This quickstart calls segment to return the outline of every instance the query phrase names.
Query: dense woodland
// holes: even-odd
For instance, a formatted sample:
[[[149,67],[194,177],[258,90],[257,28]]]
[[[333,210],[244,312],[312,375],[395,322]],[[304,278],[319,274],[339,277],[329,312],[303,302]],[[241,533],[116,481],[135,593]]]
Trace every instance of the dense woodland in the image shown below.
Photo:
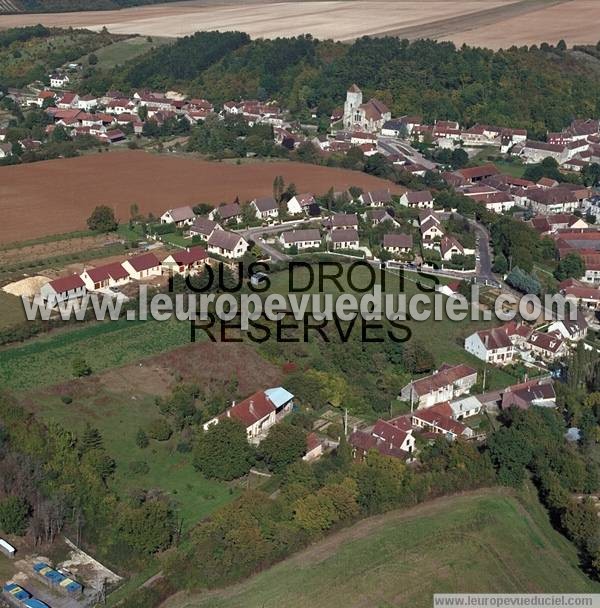
[[[197,33],[149,53],[108,74],[99,72],[90,73],[83,87],[97,91],[113,87],[128,89],[145,86],[157,89],[182,88],[197,96],[203,96],[218,104],[228,100],[241,98],[276,99],[284,106],[301,115],[314,107],[323,119],[342,103],[348,86],[355,81],[363,90],[366,98],[375,96],[389,105],[393,115],[420,113],[428,123],[438,119],[455,119],[467,125],[479,122],[526,128],[533,134],[543,135],[547,129],[559,130],[575,117],[599,115],[600,83],[597,77],[599,64],[592,48],[588,53],[567,51],[564,45],[514,48],[495,52],[483,48],[457,47],[452,43],[423,40],[412,42],[395,38],[362,38],[350,44],[314,40],[310,35],[288,39],[250,40],[244,33]]]

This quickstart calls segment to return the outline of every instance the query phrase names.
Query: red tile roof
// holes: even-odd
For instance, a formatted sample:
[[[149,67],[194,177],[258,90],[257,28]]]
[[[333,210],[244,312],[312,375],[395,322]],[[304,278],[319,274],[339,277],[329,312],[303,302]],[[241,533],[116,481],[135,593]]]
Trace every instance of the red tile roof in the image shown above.
[[[276,411],[275,406],[267,396],[264,391],[259,391],[244,400],[232,406],[226,411],[225,416],[234,418],[242,423],[247,428],[272,413]]]
[[[161,263],[154,253],[148,253],[132,257],[127,260],[131,265],[135,271],[139,272],[153,268],[159,267]]]
[[[67,292],[71,290],[79,289],[85,286],[84,282],[78,274],[74,274],[72,275],[58,278],[54,280],[49,283],[52,287],[56,293],[63,293]]]
[[[129,274],[119,262],[115,262],[98,267],[88,269],[87,273],[94,283],[97,283],[111,278],[115,280],[128,278]]]

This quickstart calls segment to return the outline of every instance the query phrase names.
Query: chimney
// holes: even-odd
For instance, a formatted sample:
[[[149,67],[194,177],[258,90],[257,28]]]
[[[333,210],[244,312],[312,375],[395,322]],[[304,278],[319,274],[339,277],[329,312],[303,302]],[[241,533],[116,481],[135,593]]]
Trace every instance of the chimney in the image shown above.
[[[250,413],[254,415],[255,414],[255,410],[253,401],[251,401],[249,407],[249,409]]]

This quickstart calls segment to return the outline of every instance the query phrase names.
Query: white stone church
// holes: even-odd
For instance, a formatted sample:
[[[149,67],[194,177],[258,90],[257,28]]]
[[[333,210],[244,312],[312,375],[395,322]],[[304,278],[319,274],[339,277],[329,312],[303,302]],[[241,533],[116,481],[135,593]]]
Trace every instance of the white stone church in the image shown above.
[[[355,83],[348,90],[345,104],[343,121],[345,129],[359,130],[369,132],[375,132],[380,131],[384,123],[392,118],[390,111],[384,103],[373,98],[364,104],[362,92]]]

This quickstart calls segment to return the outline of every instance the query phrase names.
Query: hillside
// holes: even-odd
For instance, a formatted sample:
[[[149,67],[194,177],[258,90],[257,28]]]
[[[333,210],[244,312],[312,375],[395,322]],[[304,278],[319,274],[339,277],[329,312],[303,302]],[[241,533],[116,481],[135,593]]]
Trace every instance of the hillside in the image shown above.
[[[412,606],[418,608],[430,608],[433,592],[598,592],[599,586],[588,579],[577,569],[577,559],[574,548],[552,528],[531,487],[527,486],[521,495],[512,495],[496,489],[436,500],[413,509],[395,512],[365,520],[328,538],[296,556],[235,587],[195,597],[174,597],[163,604],[163,608],[297,608],[324,606],[332,608]]]
[[[107,10],[124,8],[136,6],[172,2],[176,0],[2,0],[0,3],[0,13],[33,12],[63,12],[80,11]]]

